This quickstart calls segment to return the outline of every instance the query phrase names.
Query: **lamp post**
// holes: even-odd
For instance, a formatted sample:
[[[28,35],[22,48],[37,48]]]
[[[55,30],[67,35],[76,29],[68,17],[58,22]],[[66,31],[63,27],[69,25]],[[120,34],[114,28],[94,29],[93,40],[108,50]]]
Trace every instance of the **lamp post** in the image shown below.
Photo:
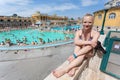
[[[106,17],[106,14],[108,10],[104,10],[104,17],[101,30],[100,33],[102,35],[104,35],[104,25]]]

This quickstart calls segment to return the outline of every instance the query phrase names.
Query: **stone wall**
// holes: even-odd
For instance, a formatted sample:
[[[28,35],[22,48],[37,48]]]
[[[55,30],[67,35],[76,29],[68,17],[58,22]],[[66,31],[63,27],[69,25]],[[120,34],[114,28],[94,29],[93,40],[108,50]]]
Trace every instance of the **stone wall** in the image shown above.
[[[102,54],[101,56],[100,52],[97,52],[100,54],[96,54],[93,58],[90,59],[88,67],[82,72],[82,75],[81,73],[78,80],[119,80],[107,74],[100,71],[100,67],[102,58]]]

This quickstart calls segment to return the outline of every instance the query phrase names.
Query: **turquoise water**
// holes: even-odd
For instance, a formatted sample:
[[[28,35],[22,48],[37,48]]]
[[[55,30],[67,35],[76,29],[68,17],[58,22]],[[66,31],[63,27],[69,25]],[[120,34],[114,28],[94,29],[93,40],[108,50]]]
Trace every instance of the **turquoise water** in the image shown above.
[[[62,27],[58,26],[51,28],[54,30],[72,30],[75,29],[73,30],[80,29],[80,26],[76,25],[72,26],[66,26]]]
[[[17,40],[24,43],[25,42],[27,44],[31,44],[33,41],[38,43],[39,44],[40,43],[40,39],[41,39],[46,43],[55,41],[60,40],[65,40],[65,37],[70,38],[74,38],[74,35],[72,34],[66,34],[61,31],[53,32],[54,31],[46,32],[42,32],[37,29],[27,29],[23,30],[13,30],[6,32],[0,32],[0,44],[3,40],[5,42],[6,39],[10,39],[11,41],[11,43],[16,44],[17,44]]]

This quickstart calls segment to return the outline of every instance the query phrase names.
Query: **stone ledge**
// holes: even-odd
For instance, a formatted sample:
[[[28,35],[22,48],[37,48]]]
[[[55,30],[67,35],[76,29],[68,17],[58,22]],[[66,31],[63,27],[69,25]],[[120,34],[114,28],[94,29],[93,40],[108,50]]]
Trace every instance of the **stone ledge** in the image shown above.
[[[80,75],[86,66],[87,66],[88,62],[89,61],[85,60],[76,72],[74,76],[72,77],[70,77],[70,76],[66,74],[59,78],[54,77],[52,73],[51,73],[43,80],[77,80]],[[57,68],[59,69],[61,68],[64,67],[70,63],[67,61],[65,61],[62,65]]]

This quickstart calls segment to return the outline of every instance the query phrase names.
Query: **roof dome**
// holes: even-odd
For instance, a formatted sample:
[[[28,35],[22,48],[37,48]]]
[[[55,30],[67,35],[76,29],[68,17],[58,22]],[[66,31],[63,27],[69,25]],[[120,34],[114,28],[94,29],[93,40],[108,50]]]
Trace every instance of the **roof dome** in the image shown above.
[[[40,11],[37,11],[36,13],[31,16],[40,16]]]

